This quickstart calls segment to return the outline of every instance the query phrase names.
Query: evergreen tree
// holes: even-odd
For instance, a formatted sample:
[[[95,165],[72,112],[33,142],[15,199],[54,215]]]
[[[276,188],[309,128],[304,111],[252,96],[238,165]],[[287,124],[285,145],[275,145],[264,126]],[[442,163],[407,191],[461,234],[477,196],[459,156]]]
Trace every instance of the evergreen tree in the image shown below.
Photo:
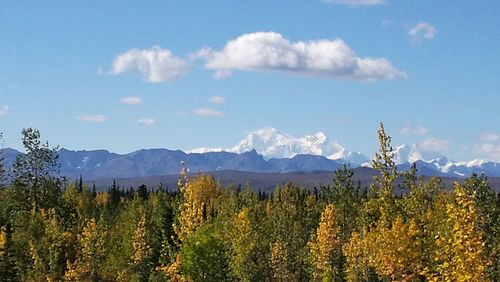
[[[308,279],[309,251],[307,244],[310,238],[311,232],[319,219],[319,214],[307,204],[310,194],[305,190],[291,184],[289,184],[284,187],[279,187],[275,190],[272,201],[267,206],[269,213],[265,222],[266,227],[269,238],[268,244],[273,246],[271,251],[275,248],[282,251],[288,257],[279,259],[287,262],[286,270],[291,272],[286,275],[295,279],[302,280]],[[280,267],[281,271],[284,268]]]
[[[341,229],[341,236],[343,241],[347,240],[350,236],[350,233],[354,230],[361,203],[360,186],[359,182],[356,186],[354,179],[354,171],[348,165],[344,165],[343,167],[335,171],[333,181],[333,185],[321,186],[321,195],[327,203],[335,205],[337,216],[338,224]]]
[[[138,187],[137,192],[139,197],[144,200],[147,200],[148,196],[148,190],[146,185],[142,184]]]

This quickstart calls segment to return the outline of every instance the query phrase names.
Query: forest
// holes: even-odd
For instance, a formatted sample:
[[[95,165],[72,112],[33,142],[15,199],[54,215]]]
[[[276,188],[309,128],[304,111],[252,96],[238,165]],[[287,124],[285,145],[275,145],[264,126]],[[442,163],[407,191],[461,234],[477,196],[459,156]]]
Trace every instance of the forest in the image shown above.
[[[58,174],[57,150],[41,139],[39,131],[29,128],[23,130],[21,139],[26,153],[19,155],[11,169],[0,164],[0,250],[0,281],[500,281],[500,196],[490,187],[486,175],[474,175],[447,188],[439,177],[424,180],[417,172],[415,164],[409,171],[399,172],[394,162],[390,138],[381,124],[378,134],[380,147],[371,164],[379,173],[370,187],[362,187],[354,181],[352,168],[346,166],[332,173],[332,181],[312,190],[298,187],[292,183],[276,187],[273,193],[258,192],[258,187],[222,187],[218,181],[208,174],[190,175],[188,171],[189,164],[179,164],[180,175],[177,191],[169,191],[160,187],[140,187],[132,191],[114,185],[101,193],[85,185],[82,180],[68,180]],[[403,178],[401,185],[395,180]]]

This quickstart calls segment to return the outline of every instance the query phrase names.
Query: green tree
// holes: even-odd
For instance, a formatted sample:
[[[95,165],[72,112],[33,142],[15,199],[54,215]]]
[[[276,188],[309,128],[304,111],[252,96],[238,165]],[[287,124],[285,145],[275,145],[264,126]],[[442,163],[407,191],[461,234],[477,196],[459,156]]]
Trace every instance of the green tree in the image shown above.
[[[486,243],[487,254],[493,262],[488,270],[490,276],[495,278],[495,280],[500,280],[500,210],[497,205],[495,192],[488,182],[487,176],[474,174],[466,180],[463,188],[476,196],[476,203],[479,215],[479,227],[484,231]]]
[[[378,132],[378,137],[380,146],[378,151],[372,161],[372,167],[380,173],[375,179],[376,183],[371,185],[372,189],[376,194],[376,201],[375,205],[378,206],[379,218],[381,224],[388,224],[398,216],[398,210],[396,204],[394,189],[394,184],[398,177],[399,176],[396,165],[394,161],[394,151],[391,145],[391,137],[386,134],[383,123],[381,123]]]
[[[181,269],[181,273],[193,281],[229,281],[230,279],[229,275],[230,271],[229,264],[229,260],[227,256],[227,248],[221,239],[214,235],[211,225],[207,225],[202,227],[190,236],[186,238],[181,249],[182,260]]]
[[[307,280],[309,277],[309,251],[307,244],[314,229],[317,226],[322,207],[315,205],[307,204],[312,198],[310,192],[288,183],[285,187],[277,187],[274,192],[272,201],[267,205],[268,215],[265,220],[266,230],[272,258],[273,250],[275,252],[275,260],[286,262],[285,266],[280,264],[278,274],[285,270],[287,279],[298,280]],[[286,257],[276,258],[280,254]],[[275,263],[271,265],[277,266]]]
[[[4,157],[1,151],[0,152],[0,188],[2,188],[6,179],[6,170],[4,161]],[[3,137],[3,133],[0,132],[0,149],[4,148],[3,147],[2,145]]]
[[[26,153],[18,155],[13,166],[13,174],[14,178],[13,185],[19,201],[31,204],[35,209],[42,208],[52,208],[59,198],[61,185],[61,179],[57,178],[58,172],[58,156],[57,147],[50,148],[48,142],[42,142],[40,139],[40,134],[37,129],[27,128],[22,130],[22,142]]]
[[[256,223],[255,215],[253,217],[250,208],[245,207],[231,220],[232,226],[229,238],[233,254],[230,263],[231,269],[234,276],[243,281],[265,281],[269,261],[267,257],[268,253],[266,250],[267,246],[261,232]]]
[[[321,194],[328,204],[333,204],[336,209],[336,217],[338,221],[338,224],[341,229],[341,236],[343,241],[347,240],[350,236],[350,234],[355,228],[361,202],[360,192],[360,184],[355,185],[354,178],[354,172],[350,166],[344,165],[343,167],[335,171],[333,181],[333,185],[321,185]]]

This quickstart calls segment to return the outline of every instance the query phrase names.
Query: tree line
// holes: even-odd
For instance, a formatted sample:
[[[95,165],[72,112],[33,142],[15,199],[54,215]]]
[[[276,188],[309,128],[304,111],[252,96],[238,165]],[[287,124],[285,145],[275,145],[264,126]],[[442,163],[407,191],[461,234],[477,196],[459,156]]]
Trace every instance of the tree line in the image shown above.
[[[352,170],[348,165],[334,172],[331,183],[313,191],[290,184],[279,186],[270,194],[258,192],[251,188],[222,187],[218,181],[208,174],[189,175],[183,163],[177,191],[168,191],[159,186],[149,190],[145,185],[134,191],[124,191],[115,185],[102,193],[83,185],[83,181],[69,182],[58,174],[57,149],[42,141],[38,131],[28,128],[21,132],[26,153],[18,156],[11,170],[7,171],[0,157],[0,281],[500,281],[500,198],[489,184],[486,175],[474,175],[450,188],[445,186],[439,176],[425,180],[417,174],[416,166],[402,173],[397,170],[390,139],[381,124],[378,134],[380,149],[371,164],[379,173],[371,186],[365,189],[355,182]],[[400,184],[395,183],[400,176],[405,180]]]

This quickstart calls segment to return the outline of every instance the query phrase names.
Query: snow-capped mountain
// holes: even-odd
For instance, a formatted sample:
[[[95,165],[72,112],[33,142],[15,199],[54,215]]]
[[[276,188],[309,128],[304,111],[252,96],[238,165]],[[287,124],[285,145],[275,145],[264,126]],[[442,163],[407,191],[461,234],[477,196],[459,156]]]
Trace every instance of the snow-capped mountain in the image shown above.
[[[236,145],[230,148],[201,148],[185,152],[179,150],[157,149],[144,149],[126,154],[116,154],[104,150],[82,151],[75,151],[64,149],[59,150],[59,161],[62,174],[74,179],[81,175],[87,180],[111,178],[126,178],[178,174],[180,161],[187,161],[192,172],[228,170],[235,171],[266,172],[280,172],[333,171],[347,163],[354,167],[370,167],[371,163],[369,158],[361,153],[349,151],[337,142],[331,140],[322,132],[297,138],[279,131],[273,128],[265,128],[251,133]],[[500,177],[500,163],[490,161],[478,160],[463,162],[455,162],[438,153],[418,144],[394,146],[394,158],[399,170],[403,171],[409,169],[412,163],[416,163],[420,174],[431,176],[468,177],[473,173],[479,174],[483,173],[491,177]],[[5,167],[11,167],[20,152],[12,149],[0,149],[0,154],[4,159]]]
[[[396,147],[394,150],[394,156],[395,162],[399,167],[402,170],[409,168],[411,164],[415,162],[420,171],[424,174],[438,175],[454,177],[463,177],[471,175],[472,173],[481,174],[483,173],[490,176],[500,176],[500,163],[499,163],[477,159],[465,162],[456,162],[451,160],[439,153],[432,151],[427,151],[414,144],[409,145],[405,144]]]
[[[430,161],[438,159],[442,161],[447,160],[447,158],[437,152],[421,150],[417,144],[412,144],[408,145],[404,144],[394,148],[394,159],[396,164],[411,163],[418,161]]]
[[[189,151],[198,153],[226,151],[240,154],[248,151],[255,150],[265,158],[270,159],[292,158],[298,155],[310,155],[323,156],[331,160],[336,160],[350,163],[355,166],[369,161],[369,158],[358,152],[351,152],[335,141],[330,140],[323,132],[319,132],[313,135],[308,135],[297,138],[285,133],[280,132],[274,128],[264,128],[251,133],[236,145],[228,149],[216,148],[200,148]]]
[[[341,145],[336,142],[330,141],[326,135],[322,132],[319,132],[313,135],[307,135],[300,138],[296,138],[290,135],[280,132],[274,128],[264,128],[251,133],[235,146],[228,150],[237,153],[242,153],[254,149],[267,158],[290,158],[300,154],[321,155],[331,159],[338,159],[337,155],[342,155],[345,149]]]

